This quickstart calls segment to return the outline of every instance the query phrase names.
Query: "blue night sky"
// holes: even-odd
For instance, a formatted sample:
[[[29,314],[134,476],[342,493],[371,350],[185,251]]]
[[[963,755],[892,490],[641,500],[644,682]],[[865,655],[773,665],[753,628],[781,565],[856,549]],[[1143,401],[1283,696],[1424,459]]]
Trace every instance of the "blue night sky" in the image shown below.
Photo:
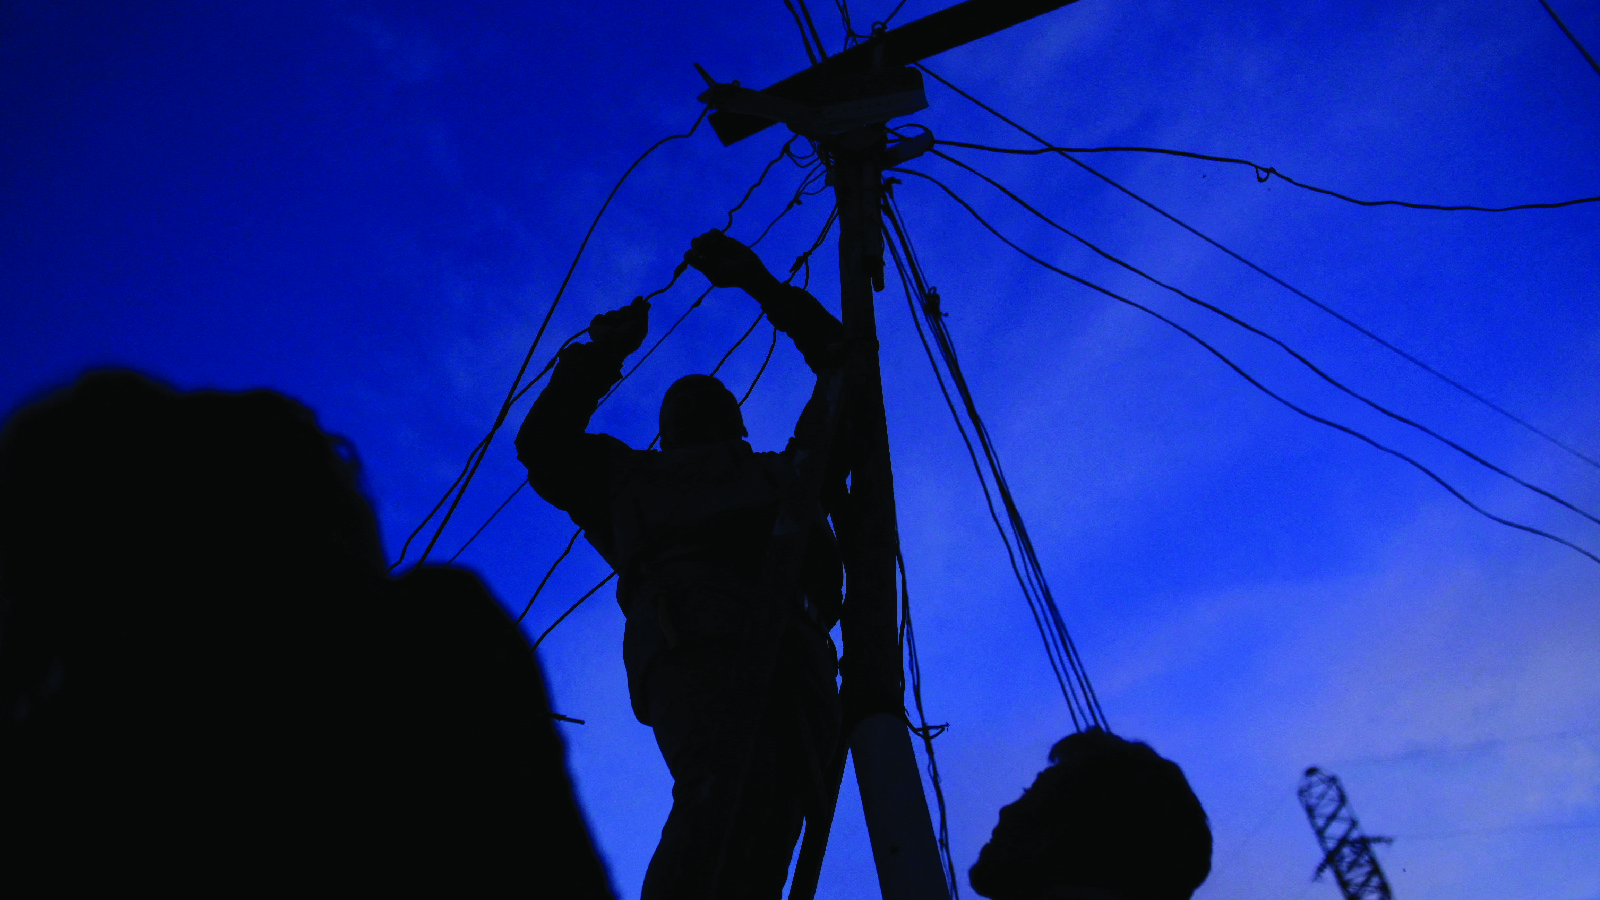
[[[93,366],[131,366],[186,388],[276,388],[302,400],[359,448],[392,558],[487,431],[605,194],[645,147],[695,122],[699,63],[718,79],[761,88],[809,64],[783,2],[402,3],[240,0],[224,4],[5,3],[0,8],[0,267],[0,406],[9,409]],[[904,175],[894,190],[1053,588],[1114,729],[1180,762],[1212,816],[1217,852],[1200,900],[1332,900],[1337,888],[1308,881],[1320,855],[1294,793],[1302,770],[1318,764],[1341,776],[1367,831],[1396,838],[1378,851],[1398,898],[1600,899],[1600,565],[1566,546],[1489,521],[1404,461],[1287,410],[1168,325],[1028,262],[931,183]],[[1137,145],[1248,159],[1353,197],[1496,206],[1600,196],[1600,79],[1536,0],[1182,3],[1171,0],[1087,0],[928,61],[934,71],[1055,143],[1077,147]],[[1096,153],[1077,159],[1592,459],[1600,458],[1600,204],[1494,213],[1357,206],[1234,166],[1151,154]],[[1017,796],[1072,725],[893,277],[878,306],[899,515],[931,721],[951,724],[937,746],[961,886],[1001,807]],[[1281,338],[1343,384],[1581,508],[1600,511],[1600,469],[1470,399],[1065,159],[942,147],[1110,253]],[[1271,344],[1095,256],[962,169],[929,155],[907,165],[943,181],[1029,252],[1182,323],[1285,399],[1415,458],[1482,508],[1600,553],[1600,526],[1334,389]],[[670,801],[670,782],[648,729],[632,720],[620,657],[622,615],[604,588],[540,646],[556,710],[589,723],[562,726],[579,792],[620,896],[635,896]],[[594,314],[665,285],[692,236],[718,226],[790,135],[781,126],[725,149],[705,127],[641,163],[599,224],[534,356],[533,372]],[[593,426],[644,446],[666,383],[713,367],[758,312],[740,291],[715,291],[598,413]],[[566,518],[524,490],[460,557],[517,614],[573,531]],[[780,448],[809,392],[809,373],[783,339],[744,410],[756,449]],[[523,478],[509,440],[528,400],[516,406],[433,554],[451,557]],[[819,897],[870,897],[876,884],[854,784],[847,779]],[[929,108],[906,119],[946,140],[1023,148],[1030,140],[929,79]],[[793,207],[756,248],[780,276],[815,238],[833,203],[824,191]],[[581,541],[523,623],[533,638],[608,570]],[[810,172],[779,161],[729,229],[750,242],[782,211]],[[760,368],[772,331],[763,323],[719,373],[740,394]],[[654,301],[653,338],[684,311],[707,284],[693,271]],[[1600,5],[1550,0],[1579,40],[1600,51]],[[837,311],[833,242],[812,259],[810,289]],[[831,52],[845,42],[838,7],[813,0],[812,12]],[[850,10],[859,31],[895,7],[858,1]],[[937,11],[945,0],[908,0],[895,25]]]

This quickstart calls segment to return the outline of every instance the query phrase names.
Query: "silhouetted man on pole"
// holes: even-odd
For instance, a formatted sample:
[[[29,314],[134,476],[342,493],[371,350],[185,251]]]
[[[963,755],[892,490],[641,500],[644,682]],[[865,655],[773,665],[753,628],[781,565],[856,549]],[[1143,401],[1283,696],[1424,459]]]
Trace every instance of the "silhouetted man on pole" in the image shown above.
[[[829,414],[826,391],[814,392],[785,451],[754,453],[736,399],[715,377],[688,375],[670,386],[660,408],[661,450],[634,450],[612,436],[586,433],[589,418],[647,332],[648,303],[640,299],[593,319],[589,343],[569,345],[518,434],[517,449],[538,494],[570,515],[619,576],[618,600],[627,618],[623,649],[633,710],[640,721],[651,726],[674,781],[673,807],[645,879],[644,900],[779,897],[803,817],[821,793],[821,769],[832,753],[838,735],[837,658],[827,633],[838,619],[842,576],[837,547],[815,497],[796,503],[800,465],[808,455],[826,452]],[[695,239],[684,258],[719,287],[740,287],[752,296],[775,326],[789,335],[819,378],[832,369],[844,328],[813,296],[775,280],[751,249],[715,230]],[[774,530],[801,536],[799,558],[779,566]],[[828,477],[843,483],[838,465]]]

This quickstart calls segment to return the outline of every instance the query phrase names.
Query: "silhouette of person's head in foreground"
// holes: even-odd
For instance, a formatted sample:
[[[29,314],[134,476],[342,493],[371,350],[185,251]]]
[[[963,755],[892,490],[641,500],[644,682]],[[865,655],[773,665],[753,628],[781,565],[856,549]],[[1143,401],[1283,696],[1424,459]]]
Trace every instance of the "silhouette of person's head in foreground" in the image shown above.
[[[12,415],[0,438],[0,890],[51,883],[58,890],[115,886],[235,894],[242,886],[370,890],[514,883],[555,896],[611,897],[606,877],[574,800],[537,662],[524,638],[475,576],[460,570],[420,569],[394,580],[386,572],[376,522],[349,445],[322,432],[309,409],[272,391],[179,393],[134,373],[102,371]]]
[[[969,874],[974,891],[993,900],[1187,900],[1209,874],[1212,842],[1206,815],[1179,767],[1140,742],[1130,742],[1097,728],[1067,736],[1051,748],[1050,763],[1020,799],[1001,810],[998,824]]]

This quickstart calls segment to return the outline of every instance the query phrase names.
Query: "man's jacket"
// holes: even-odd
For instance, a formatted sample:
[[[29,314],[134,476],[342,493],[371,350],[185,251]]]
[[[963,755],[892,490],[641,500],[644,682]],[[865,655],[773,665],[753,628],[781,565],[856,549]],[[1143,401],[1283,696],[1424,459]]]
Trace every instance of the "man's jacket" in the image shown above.
[[[812,513],[796,583],[775,585],[765,568],[781,498],[793,482],[799,455],[817,449],[826,431],[827,404],[819,391],[809,402],[785,451],[756,453],[743,439],[664,450],[635,450],[610,435],[586,433],[587,425],[604,394],[619,380],[624,353],[598,342],[568,346],[517,436],[518,456],[530,472],[530,483],[544,500],[568,513],[620,578],[616,596],[627,618],[624,652],[635,715],[649,725],[646,685],[650,665],[666,650],[727,658],[761,638],[760,628],[783,614],[826,633],[839,618],[842,575],[836,542],[819,508]],[[842,339],[842,326],[804,290],[789,287],[763,305],[771,321],[792,337],[813,370],[820,375],[828,366],[829,347]]]

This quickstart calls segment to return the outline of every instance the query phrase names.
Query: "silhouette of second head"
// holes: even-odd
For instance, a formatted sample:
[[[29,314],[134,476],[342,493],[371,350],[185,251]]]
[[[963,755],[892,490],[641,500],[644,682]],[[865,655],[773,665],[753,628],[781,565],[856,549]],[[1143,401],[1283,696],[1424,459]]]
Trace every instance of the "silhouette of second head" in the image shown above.
[[[998,824],[969,874],[974,891],[993,900],[1187,900],[1209,874],[1212,840],[1205,813],[1179,767],[1142,743],[1128,741],[1097,728],[1068,736],[1051,748],[1050,765],[1018,800],[1001,810]]]

